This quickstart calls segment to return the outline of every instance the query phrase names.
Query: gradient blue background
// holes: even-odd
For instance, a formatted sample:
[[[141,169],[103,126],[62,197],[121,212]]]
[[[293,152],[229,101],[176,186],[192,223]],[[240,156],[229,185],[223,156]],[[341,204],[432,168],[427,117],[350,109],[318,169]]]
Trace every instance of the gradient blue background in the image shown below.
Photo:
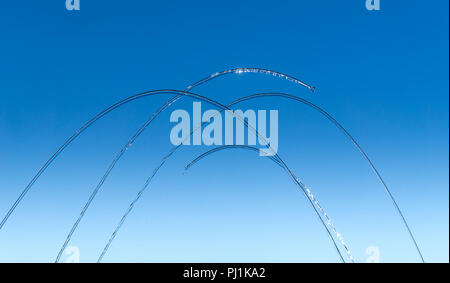
[[[381,1],[381,11],[366,11],[364,1],[145,1],[81,1],[81,11],[66,11],[64,1],[6,1],[0,10],[0,212],[2,217],[33,175],[63,141],[91,117],[122,98],[146,90],[166,88],[184,89],[187,85],[214,72],[234,67],[263,67],[290,74],[317,86],[316,95],[286,81],[255,74],[224,77],[198,88],[197,92],[226,103],[245,95],[258,92],[283,91],[306,98],[330,112],[354,135],[380,170],[405,214],[427,261],[449,262],[449,216],[448,23],[448,1]],[[104,261],[287,262],[338,262],[338,257],[304,197],[284,172],[268,160],[246,151],[225,151],[209,157],[182,176],[183,165],[208,147],[190,147],[182,148],[162,169],[124,225]],[[320,115],[305,106],[278,99],[262,99],[243,103],[241,109],[279,109],[279,153],[298,176],[311,188],[334,222],[360,263],[369,258],[365,251],[368,246],[379,247],[381,262],[417,262],[419,258],[397,214],[368,165],[342,134]],[[107,116],[87,131],[63,153],[35,185],[0,232],[0,262],[53,261],[79,211],[115,154],[136,130],[169,97],[159,96],[136,101]],[[81,223],[70,244],[79,248],[82,262],[95,261],[120,217],[162,156],[171,148],[169,115],[172,110],[192,108],[192,99],[185,99],[160,116],[132,147],[118,164]]]

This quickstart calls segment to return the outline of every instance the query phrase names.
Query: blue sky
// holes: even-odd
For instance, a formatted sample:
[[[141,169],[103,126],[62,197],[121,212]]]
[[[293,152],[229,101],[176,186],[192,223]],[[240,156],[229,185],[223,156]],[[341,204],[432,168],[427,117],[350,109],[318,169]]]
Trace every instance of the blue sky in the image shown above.
[[[262,67],[293,75],[317,87],[315,94],[286,81],[255,74],[223,77],[199,88],[195,91],[224,103],[252,93],[278,91],[300,96],[324,108],[346,127],[368,153],[390,187],[412,228],[426,261],[449,261],[448,107],[448,1],[381,1],[381,11],[367,11],[364,1],[179,1],[81,1],[81,11],[67,11],[63,0],[50,1],[10,1],[3,4],[0,13],[0,157],[0,215],[4,214],[38,169],[64,141],[91,117],[121,99],[146,90],[169,88],[180,89],[212,73],[234,67]],[[190,146],[182,149],[163,167],[122,228],[104,261],[175,262],[179,261],[216,262],[339,262],[338,258],[327,237],[301,193],[279,167],[252,152],[235,150],[219,152],[200,162],[183,176],[183,165],[209,148]],[[350,247],[357,261],[363,262],[370,256],[365,253],[368,246],[379,247],[381,262],[417,262],[419,258],[395,210],[368,165],[342,134],[320,115],[305,106],[274,98],[241,103],[240,109],[279,109],[279,153],[294,172],[317,196]],[[0,232],[0,261],[53,261],[68,232],[92,190],[116,153],[144,121],[170,97],[160,96],[138,100],[110,114],[80,136],[41,177]],[[159,161],[170,148],[170,113],[176,109],[192,109],[192,99],[185,98],[162,114],[121,159],[90,208],[69,245],[79,247],[81,262],[95,261],[124,211]]]

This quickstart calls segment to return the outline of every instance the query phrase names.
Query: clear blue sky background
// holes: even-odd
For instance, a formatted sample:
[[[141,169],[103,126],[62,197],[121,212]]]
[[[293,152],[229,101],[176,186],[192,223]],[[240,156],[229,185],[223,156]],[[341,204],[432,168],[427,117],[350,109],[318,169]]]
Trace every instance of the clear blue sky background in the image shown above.
[[[290,74],[317,86],[316,95],[289,82],[254,74],[224,77],[199,88],[197,92],[225,103],[255,92],[282,91],[306,98],[330,112],[354,135],[380,170],[406,216],[427,261],[449,261],[449,211],[448,28],[448,1],[381,1],[381,11],[366,11],[364,0],[338,1],[81,1],[81,11],[66,11],[64,0],[48,1],[6,1],[0,10],[0,212],[2,217],[34,174],[67,137],[94,115],[120,99],[145,90],[168,88],[183,89],[191,83],[214,72],[234,67],[263,67]],[[279,167],[251,152],[229,151],[210,156],[182,176],[183,165],[207,147],[188,147],[182,149],[163,167],[126,222],[104,260],[166,262],[180,261],[299,262],[335,262],[339,260],[325,233],[302,194]],[[340,132],[318,114],[302,105],[278,99],[261,99],[242,103],[241,109],[278,109],[280,122],[279,153],[293,170],[315,193],[350,247],[357,261],[364,262],[368,256],[365,252],[368,246],[379,247],[381,262],[417,262],[419,258],[395,210],[368,165]],[[35,185],[0,232],[0,261],[53,261],[79,211],[115,154],[134,132],[169,97],[159,96],[136,101],[107,116],[87,131],[63,153]],[[162,115],[137,141],[118,164],[81,223],[70,244],[79,248],[82,262],[95,261],[123,212],[160,159],[169,150],[170,112],[175,109],[190,109],[193,100],[185,99]]]

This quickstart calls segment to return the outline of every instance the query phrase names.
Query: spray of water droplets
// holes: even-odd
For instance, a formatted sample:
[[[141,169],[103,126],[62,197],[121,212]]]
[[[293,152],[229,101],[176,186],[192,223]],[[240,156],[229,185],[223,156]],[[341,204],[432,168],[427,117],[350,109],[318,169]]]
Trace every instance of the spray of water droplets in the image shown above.
[[[347,246],[341,234],[337,230],[332,222],[330,218],[323,208],[319,203],[315,196],[312,193],[310,189],[302,184],[304,187],[309,197],[319,210],[325,218],[327,223],[331,228],[336,237],[341,244],[344,248],[346,252],[347,255],[352,262],[354,262],[354,258],[351,253],[350,249]],[[297,178],[297,182],[301,183],[301,181]]]

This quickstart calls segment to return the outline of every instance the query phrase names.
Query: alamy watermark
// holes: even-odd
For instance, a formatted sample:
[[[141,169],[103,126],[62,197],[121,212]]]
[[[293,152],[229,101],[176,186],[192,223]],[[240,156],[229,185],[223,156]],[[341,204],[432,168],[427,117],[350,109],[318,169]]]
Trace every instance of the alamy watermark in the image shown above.
[[[80,10],[80,0],[66,0],[65,5],[67,10],[71,11],[74,10]]]
[[[80,251],[78,247],[76,246],[70,246],[65,250],[65,254],[69,257],[66,258],[65,263],[80,263]]]
[[[380,10],[380,0],[366,0],[365,7],[366,5],[366,9],[370,11],[375,10]]]
[[[65,5],[67,10],[71,11],[74,10],[80,10],[80,0],[66,0]],[[365,5],[367,10],[371,11],[374,10],[380,10],[380,0],[366,0]]]
[[[261,156],[272,156],[276,154],[278,150],[278,110],[270,110],[269,115],[269,137],[267,129],[267,110],[254,110],[250,109],[245,111],[239,110],[224,110],[225,116],[223,119],[221,112],[214,110],[207,110],[202,115],[201,102],[193,102],[192,123],[190,115],[187,111],[179,109],[172,112],[170,118],[170,122],[177,123],[172,129],[170,133],[170,140],[173,145],[218,145],[245,145],[245,128],[244,120],[247,124],[247,145],[256,145],[258,140],[259,145],[262,146],[259,151]],[[202,125],[206,125],[203,130]]]
[[[366,258],[366,263],[379,263],[380,261],[380,251],[378,247],[374,246],[369,246],[365,251],[365,252],[368,256],[367,260]]]

